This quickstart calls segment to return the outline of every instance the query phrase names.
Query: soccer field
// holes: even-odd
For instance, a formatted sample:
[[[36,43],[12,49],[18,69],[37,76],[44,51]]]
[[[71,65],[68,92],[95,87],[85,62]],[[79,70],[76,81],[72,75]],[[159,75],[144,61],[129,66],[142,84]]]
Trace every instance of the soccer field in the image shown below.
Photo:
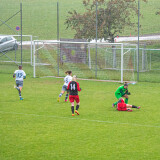
[[[160,109],[159,105],[160,101],[159,97],[160,83],[138,83],[134,85],[129,85],[129,90],[131,93],[129,103],[142,106],[140,110],[134,109],[134,112],[119,112],[112,108],[112,103],[116,101],[114,94],[115,90],[122,84],[107,82],[83,81],[78,80],[82,89],[82,90],[79,94],[81,103],[79,111],[80,115],[71,116],[70,103],[68,102],[64,102],[64,94],[59,103],[56,101],[61,90],[63,83],[63,79],[49,78],[35,78],[34,80],[30,74],[24,82],[24,86],[22,92],[23,101],[20,101],[17,92],[13,87],[14,83],[15,83],[11,73],[7,74],[2,72],[0,74],[0,126],[1,134],[0,139],[1,143],[0,148],[0,159],[3,160],[73,160],[154,160],[160,160],[160,155],[159,151],[160,145],[160,138],[159,134],[160,130]]]

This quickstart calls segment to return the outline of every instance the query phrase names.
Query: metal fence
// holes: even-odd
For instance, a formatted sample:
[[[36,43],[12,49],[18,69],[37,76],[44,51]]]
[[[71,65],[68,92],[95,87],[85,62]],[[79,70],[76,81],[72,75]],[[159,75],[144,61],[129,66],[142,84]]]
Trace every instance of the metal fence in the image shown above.
[[[39,36],[39,39],[48,40],[53,39],[57,39],[57,11],[59,15],[59,34],[60,38],[68,38],[72,39],[75,33],[72,29],[66,30],[66,25],[64,25],[66,19],[69,15],[68,12],[75,10],[80,14],[86,11],[81,0],[73,1],[74,0],[62,1],[57,2],[57,0],[49,1],[41,0],[37,1],[33,1],[24,1],[22,4],[22,26],[24,35],[28,35]],[[20,3],[17,1],[8,0],[6,5],[6,0],[1,0],[0,11],[0,20],[1,18],[0,30],[1,34],[8,34],[12,35],[16,33],[19,34],[21,30],[16,31],[16,27],[19,26],[21,27],[21,14],[16,12],[20,12]],[[159,10],[160,0],[153,0],[146,3],[140,0],[140,14],[143,14],[140,17],[140,34],[141,36],[150,34],[154,34],[159,33],[159,22],[160,16],[155,13]],[[137,36],[138,34],[137,26],[128,28],[124,27],[124,31],[122,28],[122,33],[118,33],[118,36]],[[138,17],[139,16],[135,15],[131,22],[138,23]],[[57,10],[57,3],[59,4]],[[137,4],[137,10],[138,8],[138,2]],[[2,23],[6,21],[6,24]],[[11,28],[7,27],[10,26]],[[11,30],[14,29],[15,31]]]

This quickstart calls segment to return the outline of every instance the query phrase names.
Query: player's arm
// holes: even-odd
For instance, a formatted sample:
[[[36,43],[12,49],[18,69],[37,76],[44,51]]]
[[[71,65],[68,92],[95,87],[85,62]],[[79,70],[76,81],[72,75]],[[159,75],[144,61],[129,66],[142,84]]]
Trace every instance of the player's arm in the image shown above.
[[[70,83],[71,83],[70,81],[67,87],[67,90],[70,90]]]
[[[23,78],[24,79],[26,79],[26,73],[24,71]]]
[[[128,91],[128,87],[127,89],[126,87],[124,95],[125,94],[130,95],[132,94]]]
[[[78,82],[77,83],[77,90],[80,91],[81,91],[81,89]]]
[[[121,96],[125,95],[125,93],[124,93],[122,88],[121,87],[120,92]]]
[[[125,92],[125,94],[130,95],[132,94],[128,91],[128,88]]]
[[[16,70],[13,75],[13,79],[14,77],[15,79],[16,75],[17,70]]]
[[[23,79],[26,79],[26,73],[23,77]]]
[[[23,79],[26,79],[26,75],[25,76],[24,74]]]

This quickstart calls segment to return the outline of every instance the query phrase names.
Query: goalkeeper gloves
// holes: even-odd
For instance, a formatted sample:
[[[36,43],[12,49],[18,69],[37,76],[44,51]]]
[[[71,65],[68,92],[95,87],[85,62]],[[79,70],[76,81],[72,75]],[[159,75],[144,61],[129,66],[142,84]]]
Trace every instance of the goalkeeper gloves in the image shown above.
[[[129,93],[127,89],[125,92],[127,95],[131,95],[130,91]]]

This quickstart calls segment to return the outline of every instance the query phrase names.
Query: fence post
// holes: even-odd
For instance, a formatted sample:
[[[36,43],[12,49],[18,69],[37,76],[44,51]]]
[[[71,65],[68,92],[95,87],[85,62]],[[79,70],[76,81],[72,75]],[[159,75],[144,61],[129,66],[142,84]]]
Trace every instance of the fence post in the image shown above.
[[[142,71],[145,71],[146,67],[145,61],[146,57],[146,44],[145,44],[143,49],[142,50]]]
[[[96,2],[96,60],[95,73],[95,78],[97,78],[97,37],[98,31],[97,33],[98,25],[98,21],[97,14],[98,2]]]
[[[32,40],[32,35],[30,36],[31,46],[31,66],[32,64],[32,54],[33,56],[32,49],[33,51],[32,46],[33,48],[32,44],[33,46],[32,42],[33,38]]]
[[[59,42],[59,2],[57,2],[57,39]],[[60,43],[58,43],[57,46],[58,46],[57,49],[57,71],[59,77],[59,49]]]
[[[139,28],[140,24],[139,20],[140,18],[140,1],[138,0],[138,55],[137,59],[138,57],[137,66],[137,81],[139,81],[139,30],[140,26]]]
[[[21,18],[21,66],[22,64],[22,1],[20,4],[20,8]]]
[[[121,45],[121,83],[123,83],[123,42]]]
[[[35,79],[36,75],[35,65],[36,65],[35,59],[36,55],[35,50],[35,40],[33,43],[33,59],[34,57],[33,62],[34,60],[33,65],[34,70],[33,72],[33,76]]]

